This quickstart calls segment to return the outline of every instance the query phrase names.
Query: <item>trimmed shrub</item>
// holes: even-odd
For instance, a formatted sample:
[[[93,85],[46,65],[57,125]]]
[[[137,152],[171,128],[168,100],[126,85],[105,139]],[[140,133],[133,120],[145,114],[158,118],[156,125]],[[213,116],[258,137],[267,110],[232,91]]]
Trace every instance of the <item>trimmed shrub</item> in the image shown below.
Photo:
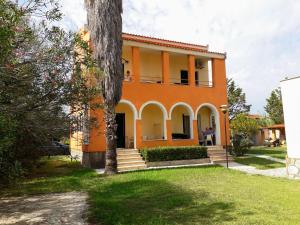
[[[241,136],[243,135],[236,135],[238,134],[234,135],[231,141],[232,141],[232,148],[230,150],[230,154],[234,155],[235,156],[241,156],[245,155],[250,148],[251,148],[252,144],[251,140],[249,138],[245,137]]]
[[[146,148],[140,150],[141,154],[146,161],[148,162],[167,161],[182,160],[195,159],[207,158],[208,157],[207,153],[207,149],[206,147],[198,146],[180,146],[172,147],[166,146],[164,147]]]

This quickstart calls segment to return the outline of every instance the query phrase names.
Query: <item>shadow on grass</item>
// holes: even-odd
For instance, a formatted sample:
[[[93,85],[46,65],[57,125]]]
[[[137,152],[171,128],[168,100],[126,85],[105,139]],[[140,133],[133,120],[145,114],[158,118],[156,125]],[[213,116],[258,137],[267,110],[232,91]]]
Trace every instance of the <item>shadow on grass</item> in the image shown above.
[[[208,192],[202,191],[192,192],[162,180],[144,179],[138,179],[136,180],[122,182],[118,181],[105,185],[99,190],[94,190],[89,192],[90,214],[90,223],[95,224],[159,224],[215,224],[222,221],[229,221],[234,219],[230,212],[234,209],[234,203],[220,201],[209,196]]]
[[[47,173],[45,176],[32,176],[35,178],[27,178],[17,183],[7,187],[0,189],[0,196],[10,196],[33,195],[49,193],[55,193],[73,191],[84,191],[88,186],[87,184],[97,177],[97,174],[93,170],[82,168],[71,170],[61,172],[55,171]]]

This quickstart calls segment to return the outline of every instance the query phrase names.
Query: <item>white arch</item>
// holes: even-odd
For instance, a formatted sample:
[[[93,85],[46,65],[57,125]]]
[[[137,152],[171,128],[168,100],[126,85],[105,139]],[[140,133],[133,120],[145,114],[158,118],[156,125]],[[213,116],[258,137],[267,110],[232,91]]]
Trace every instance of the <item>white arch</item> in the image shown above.
[[[142,113],[144,108],[148,105],[152,104],[156,105],[161,109],[163,113],[164,129],[164,140],[167,140],[167,131],[166,120],[169,119],[168,116],[166,108],[163,105],[163,104],[157,101],[148,101],[144,103],[140,108],[139,113],[139,118],[137,119],[141,120],[142,118]]]
[[[200,109],[203,107],[207,107],[211,109],[215,116],[216,130],[216,145],[221,145],[221,140],[220,123],[220,117],[219,112],[215,106],[213,104],[209,103],[204,103],[202,104],[196,109],[195,114],[197,118],[197,114],[198,115]]]
[[[136,148],[136,121],[138,118],[138,112],[134,104],[130,101],[125,99],[121,99],[119,102],[119,103],[128,105],[131,109],[133,113],[134,119],[133,117],[134,127],[133,125],[134,133],[134,148]]]
[[[162,111],[163,112],[164,120],[170,119],[168,117],[168,116],[166,108],[163,105],[163,104],[157,101],[149,101],[145,102],[140,108],[139,113],[139,119],[141,119],[143,109],[148,105],[151,104],[157,105]]]
[[[172,106],[170,109],[169,113],[169,117],[171,120],[172,114],[173,109],[177,106],[185,106],[188,110],[190,114],[191,119],[194,120],[195,116],[194,118],[194,112],[191,106],[188,104],[184,102],[178,102],[173,105]]]
[[[186,107],[189,112],[190,118],[190,139],[193,139],[194,138],[193,127],[193,121],[195,117],[194,116],[194,112],[191,106],[188,104],[184,102],[179,102],[175,103],[170,109],[169,114],[169,118],[171,121],[172,117],[172,113],[175,107],[178,106],[182,106]]]
[[[125,99],[122,99],[118,102],[121,103],[129,105],[133,112],[135,120],[136,119],[138,118],[138,112],[134,104],[130,101]]]

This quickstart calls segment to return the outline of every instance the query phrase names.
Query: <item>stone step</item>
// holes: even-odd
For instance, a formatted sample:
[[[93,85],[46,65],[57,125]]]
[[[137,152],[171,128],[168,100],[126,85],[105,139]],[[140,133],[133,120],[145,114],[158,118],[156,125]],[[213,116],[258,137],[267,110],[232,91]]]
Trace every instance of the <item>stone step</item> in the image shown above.
[[[124,150],[117,150],[117,154],[128,154],[135,153],[139,153],[138,150],[134,149],[128,149]]]
[[[126,158],[137,157],[141,156],[140,153],[128,153],[126,154],[117,154],[117,158]]]
[[[218,151],[208,151],[208,155],[221,154],[226,154],[226,151],[222,150]]]
[[[134,156],[136,155],[132,156],[125,156],[117,157],[117,161],[120,162],[128,162],[141,160],[143,161],[142,157],[139,155]]]
[[[143,169],[147,168],[146,167],[146,165],[142,165],[138,166],[124,166],[118,167],[118,171],[120,172],[133,171]]]
[[[146,165],[144,161],[143,160],[139,160],[137,161],[123,162],[118,162],[118,169],[119,167],[128,166],[141,166]]]
[[[225,160],[226,162],[226,156],[221,156],[217,157],[210,157],[210,160],[214,162],[215,161]],[[232,156],[228,156],[228,160],[233,160]]]

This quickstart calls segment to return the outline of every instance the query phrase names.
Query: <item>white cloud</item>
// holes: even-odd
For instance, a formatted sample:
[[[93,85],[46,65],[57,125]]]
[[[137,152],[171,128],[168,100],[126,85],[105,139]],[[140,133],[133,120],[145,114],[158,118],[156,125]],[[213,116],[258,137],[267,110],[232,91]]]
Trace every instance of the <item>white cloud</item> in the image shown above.
[[[270,94],[271,90],[279,86],[279,82],[282,78],[299,74],[300,56],[300,1],[294,0],[210,0],[123,0],[124,7],[123,22],[123,30],[127,32],[160,37],[168,39],[201,44],[209,44],[211,50],[227,52],[227,77],[233,77],[246,93],[248,102],[253,105],[252,111],[256,113],[258,111],[262,112],[266,97]],[[76,30],[86,22],[83,0],[61,0],[66,17],[64,25]]]

